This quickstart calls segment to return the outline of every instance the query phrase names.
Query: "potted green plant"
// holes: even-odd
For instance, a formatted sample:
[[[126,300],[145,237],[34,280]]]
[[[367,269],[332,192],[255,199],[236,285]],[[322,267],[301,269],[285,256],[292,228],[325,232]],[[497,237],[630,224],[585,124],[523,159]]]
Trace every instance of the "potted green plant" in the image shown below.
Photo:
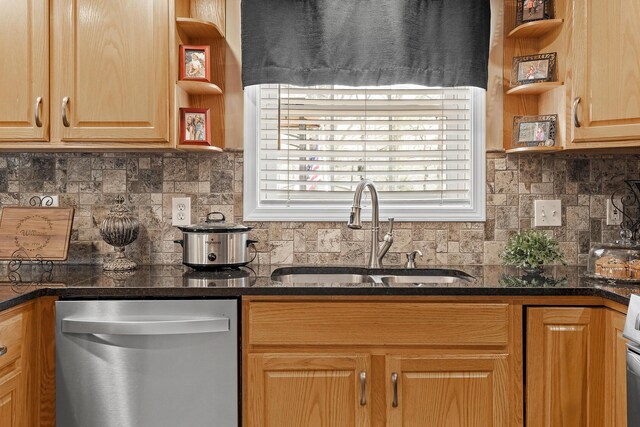
[[[566,261],[557,241],[546,234],[545,232],[532,229],[528,229],[517,233],[510,238],[504,250],[501,255],[502,262],[506,265],[512,265],[522,267],[525,271],[538,273],[542,271],[544,264],[558,262],[563,265],[567,265]]]

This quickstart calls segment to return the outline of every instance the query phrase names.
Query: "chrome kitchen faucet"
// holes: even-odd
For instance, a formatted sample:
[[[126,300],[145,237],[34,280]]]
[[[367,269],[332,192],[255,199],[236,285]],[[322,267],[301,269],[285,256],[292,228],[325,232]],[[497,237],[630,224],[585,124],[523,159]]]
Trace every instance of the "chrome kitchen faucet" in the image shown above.
[[[389,218],[389,229],[381,241],[379,241],[379,206],[377,190],[373,182],[367,179],[363,179],[356,188],[354,195],[354,199],[348,224],[348,227],[352,229],[362,229],[361,218],[361,201],[364,190],[368,188],[371,195],[372,207],[371,241],[370,258],[369,256],[368,268],[382,268],[382,260],[392,245],[393,241],[393,230],[394,218]]]

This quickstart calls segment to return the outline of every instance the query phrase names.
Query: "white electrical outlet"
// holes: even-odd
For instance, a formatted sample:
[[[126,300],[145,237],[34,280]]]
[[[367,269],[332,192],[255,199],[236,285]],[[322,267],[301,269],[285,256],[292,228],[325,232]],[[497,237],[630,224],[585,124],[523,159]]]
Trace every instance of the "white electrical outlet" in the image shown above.
[[[58,207],[59,205],[59,196],[57,195],[40,195],[38,196],[42,201],[42,205],[45,207]]]
[[[534,223],[535,227],[562,226],[561,205],[561,200],[536,200],[534,203]]]
[[[614,226],[619,225],[622,221],[622,212],[614,206],[610,199],[607,199],[606,225],[610,226]]]
[[[175,198],[172,198],[172,226],[186,226],[191,225],[191,198],[187,197],[179,197]]]

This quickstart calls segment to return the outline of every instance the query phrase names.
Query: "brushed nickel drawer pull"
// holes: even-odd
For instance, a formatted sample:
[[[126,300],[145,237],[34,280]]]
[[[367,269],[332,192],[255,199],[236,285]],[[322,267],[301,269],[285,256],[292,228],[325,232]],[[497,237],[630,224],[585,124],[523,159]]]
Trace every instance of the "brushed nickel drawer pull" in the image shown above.
[[[64,127],[70,127],[70,125],[69,121],[67,117],[67,109],[69,101],[69,97],[65,96],[62,101],[62,120]]]
[[[360,374],[361,394],[360,403],[361,407],[366,405],[366,372],[362,371]]]
[[[42,123],[40,115],[41,113],[42,97],[38,96],[36,99],[35,106],[35,123],[36,127],[42,127]]]
[[[392,407],[397,408],[398,406],[398,374],[394,371],[391,376],[391,378],[393,386],[393,396]]]
[[[573,101],[572,106],[573,118],[574,122],[574,126],[577,128],[582,127],[578,118],[577,111],[578,106],[581,101],[581,97],[576,97]]]
[[[2,356],[6,354],[8,350],[9,349],[5,346],[0,346],[0,356]]]

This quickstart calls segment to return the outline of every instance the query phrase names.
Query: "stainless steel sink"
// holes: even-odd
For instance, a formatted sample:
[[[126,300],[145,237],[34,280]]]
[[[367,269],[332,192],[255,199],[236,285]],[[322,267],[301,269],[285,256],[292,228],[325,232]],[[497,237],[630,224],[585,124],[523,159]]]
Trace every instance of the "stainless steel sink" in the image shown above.
[[[450,285],[458,282],[462,285],[471,283],[475,278],[461,271],[449,269],[403,269],[391,268],[373,269],[357,267],[286,267],[274,270],[271,276],[272,280],[281,282],[285,284],[325,284],[329,283],[362,284],[395,287],[410,286]]]
[[[434,275],[421,276],[405,275],[398,275],[396,276],[386,276],[380,278],[383,284],[390,286],[404,286],[408,285],[421,286],[435,285],[450,284],[458,282],[470,282],[474,279],[470,277],[469,278],[462,276]]]
[[[274,272],[271,277],[273,280],[281,282],[285,284],[307,284],[330,283],[345,283],[349,284],[366,283],[374,283],[373,278],[367,275],[343,273],[299,273],[277,274]]]

